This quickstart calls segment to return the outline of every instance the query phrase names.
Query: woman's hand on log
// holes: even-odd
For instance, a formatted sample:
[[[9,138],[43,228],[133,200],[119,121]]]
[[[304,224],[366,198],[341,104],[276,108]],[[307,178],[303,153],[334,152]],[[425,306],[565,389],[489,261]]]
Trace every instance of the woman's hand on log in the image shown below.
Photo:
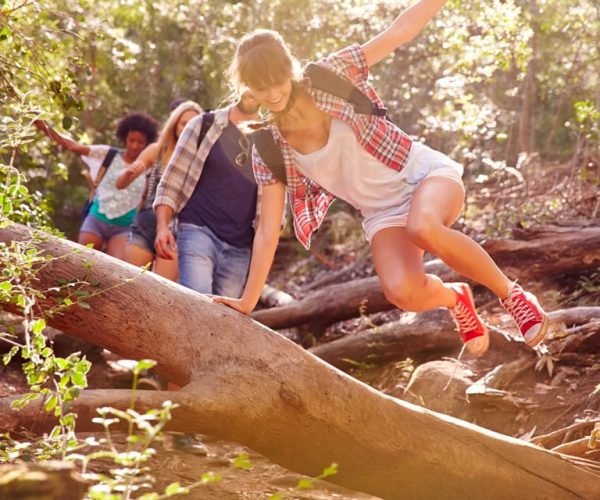
[[[236,299],[222,296],[210,295],[210,296],[215,302],[223,304],[246,315],[250,314],[253,310],[253,306],[247,304],[241,299]]]

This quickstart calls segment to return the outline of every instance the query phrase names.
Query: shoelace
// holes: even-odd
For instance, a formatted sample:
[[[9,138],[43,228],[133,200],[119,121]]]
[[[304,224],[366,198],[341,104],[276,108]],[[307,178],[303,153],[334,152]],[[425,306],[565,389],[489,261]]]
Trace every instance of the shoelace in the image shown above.
[[[524,294],[523,294],[522,298],[517,295],[514,297],[509,297],[504,303],[507,309],[521,328],[527,322],[536,320],[536,314],[534,309]]]
[[[462,332],[468,332],[474,330],[478,328],[478,322],[476,318],[473,314],[460,300],[452,310],[459,326],[459,330]]]

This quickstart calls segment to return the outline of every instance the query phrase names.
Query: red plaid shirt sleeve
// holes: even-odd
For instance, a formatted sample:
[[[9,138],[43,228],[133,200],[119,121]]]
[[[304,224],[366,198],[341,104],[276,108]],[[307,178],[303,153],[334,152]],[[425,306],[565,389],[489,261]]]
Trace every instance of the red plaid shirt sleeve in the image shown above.
[[[364,51],[360,45],[356,44],[329,55],[323,62],[326,66],[339,72],[344,76],[348,78],[361,87],[367,81],[369,74],[369,70]]]

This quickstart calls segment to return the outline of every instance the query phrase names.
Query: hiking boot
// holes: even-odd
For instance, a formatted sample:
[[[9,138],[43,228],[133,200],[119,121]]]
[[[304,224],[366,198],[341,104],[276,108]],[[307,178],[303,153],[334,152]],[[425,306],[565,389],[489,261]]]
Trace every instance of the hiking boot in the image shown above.
[[[208,456],[208,449],[196,438],[194,434],[183,434],[181,435],[177,435],[173,437],[173,442],[174,448],[180,451],[196,455],[203,456]]]
[[[448,285],[455,291],[457,298],[457,302],[455,306],[449,309],[457,325],[460,337],[470,353],[475,356],[479,356],[486,352],[489,346],[489,335],[487,329],[476,311],[471,289],[466,283],[452,283]]]
[[[529,292],[525,292],[517,283],[513,283],[507,298],[500,301],[502,305],[518,324],[521,333],[526,343],[532,348],[538,345],[545,337],[547,333],[549,324],[549,319],[543,309],[539,304],[536,297]]]

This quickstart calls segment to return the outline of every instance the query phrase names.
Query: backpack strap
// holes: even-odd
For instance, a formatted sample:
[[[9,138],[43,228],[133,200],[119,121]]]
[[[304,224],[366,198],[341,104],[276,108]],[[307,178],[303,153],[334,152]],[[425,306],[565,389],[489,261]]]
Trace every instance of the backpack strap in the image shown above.
[[[215,113],[211,111],[204,113],[201,126],[200,132],[197,143],[197,148],[199,148],[210,127],[212,126],[215,117]]]
[[[304,75],[310,79],[312,87],[343,99],[353,106],[356,113],[360,114],[387,117],[387,109],[376,105],[369,97],[349,81],[326,68],[314,63],[310,63],[305,68]],[[275,142],[270,129],[260,129],[252,134],[252,138],[259,154],[264,162],[278,180],[287,185],[284,157],[280,149]]]
[[[356,113],[384,117],[387,115],[387,109],[379,106],[372,102],[370,98],[349,81],[324,67],[314,63],[311,63],[306,66],[304,74],[309,78],[313,87],[317,89],[328,93],[345,100],[353,106]]]
[[[284,158],[280,148],[279,148],[275,142],[272,134],[269,129],[264,128],[258,130],[252,134],[253,143],[256,147],[259,154],[263,161],[268,167],[276,178],[278,180],[287,186],[287,181]]]
[[[88,200],[91,204],[95,195],[96,188],[100,185],[108,168],[109,168],[117,154],[119,153],[119,148],[110,147],[109,150],[103,160],[93,185],[93,189],[91,189],[89,193]]]

